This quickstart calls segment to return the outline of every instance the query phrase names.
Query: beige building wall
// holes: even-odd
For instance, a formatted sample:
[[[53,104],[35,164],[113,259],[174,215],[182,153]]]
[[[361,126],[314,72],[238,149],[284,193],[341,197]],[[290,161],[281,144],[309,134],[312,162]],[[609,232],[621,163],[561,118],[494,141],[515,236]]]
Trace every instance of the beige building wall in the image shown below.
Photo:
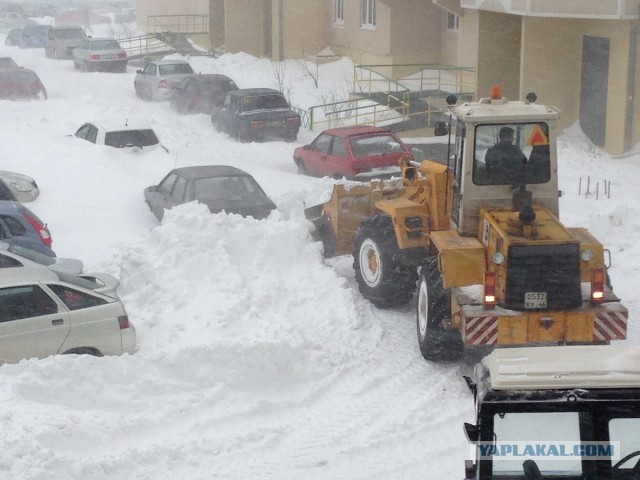
[[[215,49],[224,47],[225,41],[225,0],[209,0],[209,22],[210,20],[209,30],[211,47]]]
[[[288,58],[301,58],[319,53],[326,45],[324,37],[325,33],[326,9],[324,1],[312,0],[274,0],[272,9],[273,25],[273,58],[278,60]]]
[[[630,57],[631,21],[624,21],[524,17],[523,61],[521,90],[524,95],[529,91],[535,91],[541,103],[555,104],[563,112],[558,126],[563,129],[576,122],[580,115],[583,35],[609,38],[610,42],[609,73],[607,91],[601,93],[607,97],[606,132],[604,150],[616,154],[623,153],[628,85],[628,68]],[[638,131],[640,124],[635,123],[634,131]]]
[[[182,0],[178,1],[172,0],[137,0],[136,5],[136,18],[138,29],[142,32],[147,32],[148,20],[148,16],[167,15],[209,15],[209,0]]]
[[[227,52],[232,53],[244,52],[257,57],[271,56],[271,44],[271,0],[226,0],[225,5],[225,48]]]
[[[479,15],[478,46],[477,91],[478,97],[487,97],[491,95],[492,86],[497,85],[501,87],[503,96],[512,99],[520,99],[520,66],[522,17],[518,16],[482,11]]]

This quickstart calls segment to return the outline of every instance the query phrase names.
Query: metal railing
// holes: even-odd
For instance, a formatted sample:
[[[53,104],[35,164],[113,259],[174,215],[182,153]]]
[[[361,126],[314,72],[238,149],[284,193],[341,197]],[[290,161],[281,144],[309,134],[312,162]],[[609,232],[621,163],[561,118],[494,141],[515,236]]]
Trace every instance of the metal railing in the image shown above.
[[[311,130],[321,127],[322,129],[348,125],[386,125],[405,121],[426,127],[433,125],[434,121],[440,119],[446,104],[445,98],[452,93],[469,100],[475,98],[475,70],[471,68],[446,66],[430,64],[405,64],[401,65],[354,65],[354,94],[360,97],[348,100],[309,107],[309,110],[299,110],[304,125]],[[401,78],[395,79],[382,73],[385,69],[390,73],[414,72]]]

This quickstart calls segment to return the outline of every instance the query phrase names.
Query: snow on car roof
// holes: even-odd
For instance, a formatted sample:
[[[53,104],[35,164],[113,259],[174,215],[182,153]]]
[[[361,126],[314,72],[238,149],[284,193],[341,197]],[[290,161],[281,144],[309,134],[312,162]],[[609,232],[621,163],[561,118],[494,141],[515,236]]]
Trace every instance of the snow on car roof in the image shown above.
[[[577,388],[640,388],[640,347],[625,345],[586,345],[582,346],[505,348],[495,350],[483,360],[483,367],[489,370],[491,387],[495,390],[535,390]]]
[[[115,131],[127,131],[131,130],[154,129],[147,122],[137,119],[117,118],[112,118],[108,119],[103,119],[85,122],[90,123],[108,132]]]

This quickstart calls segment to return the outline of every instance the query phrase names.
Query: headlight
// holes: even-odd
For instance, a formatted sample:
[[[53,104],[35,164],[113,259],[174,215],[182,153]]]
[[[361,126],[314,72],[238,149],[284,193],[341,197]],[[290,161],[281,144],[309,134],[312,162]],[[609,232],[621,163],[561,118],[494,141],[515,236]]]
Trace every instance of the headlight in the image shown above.
[[[495,265],[500,265],[504,262],[505,258],[503,254],[501,252],[497,252],[493,255],[492,259]]]
[[[586,262],[588,262],[593,259],[593,253],[591,250],[587,249],[581,252],[581,259]]]

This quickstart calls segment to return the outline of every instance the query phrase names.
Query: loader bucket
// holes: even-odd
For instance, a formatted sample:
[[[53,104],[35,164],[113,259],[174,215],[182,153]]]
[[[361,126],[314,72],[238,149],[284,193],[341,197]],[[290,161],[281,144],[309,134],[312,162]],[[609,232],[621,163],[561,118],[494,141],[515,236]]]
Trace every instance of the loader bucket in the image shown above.
[[[316,227],[316,238],[322,241],[325,247],[325,256],[343,255],[352,253],[353,243],[357,229],[364,219],[373,215],[377,212],[375,205],[378,200],[396,198],[402,189],[402,181],[398,179],[372,181],[368,183],[358,183],[336,184],[328,202],[305,209],[305,217],[313,222]]]

